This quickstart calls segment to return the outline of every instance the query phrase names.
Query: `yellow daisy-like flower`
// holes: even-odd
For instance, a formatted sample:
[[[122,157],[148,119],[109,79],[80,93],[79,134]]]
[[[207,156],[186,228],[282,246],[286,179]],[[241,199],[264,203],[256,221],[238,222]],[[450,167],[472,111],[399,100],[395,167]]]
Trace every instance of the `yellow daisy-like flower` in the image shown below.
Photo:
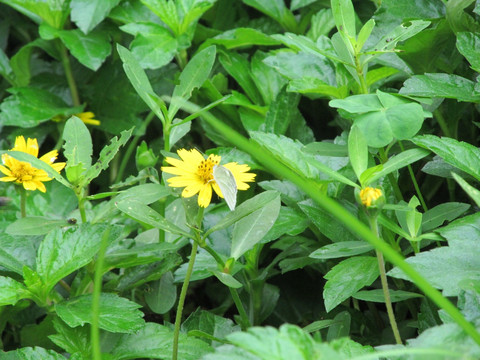
[[[170,166],[162,167],[160,170],[178,176],[170,177],[167,181],[171,187],[184,187],[181,197],[192,197],[198,193],[198,204],[202,207],[206,207],[210,204],[212,195],[212,188],[219,197],[223,198],[223,195],[213,176],[213,167],[220,164],[221,160],[221,156],[211,154],[207,159],[196,149],[189,150],[181,149],[177,151],[181,160],[169,157],[165,159]],[[231,162],[223,165],[226,168],[231,171],[235,179],[238,190],[246,190],[250,187],[246,182],[253,182],[255,178],[256,174],[247,172],[251,169],[248,165]]]
[[[363,205],[367,207],[367,208],[371,206],[376,200],[383,196],[383,194],[381,190],[377,188],[367,187],[360,191],[360,199]]]
[[[82,120],[85,124],[96,125],[96,126],[100,125],[100,121],[96,119],[94,119],[95,115],[94,113],[89,111],[90,112],[84,112],[74,115],[76,116]]]
[[[5,176],[0,178],[0,181],[5,182],[14,182],[18,184],[22,184],[26,190],[39,190],[42,192],[47,192],[43,182],[52,180],[44,170],[34,168],[30,163],[19,161],[7,154],[2,154],[2,161],[3,165],[0,165],[0,170]],[[24,152],[37,157],[39,149],[37,139],[28,138],[26,142],[24,136],[17,136],[15,142],[15,144],[11,151],[17,151]],[[50,165],[59,173],[65,166],[66,162],[54,163],[57,158],[58,154],[57,150],[53,150],[39,158],[41,160]]]
[[[89,111],[90,112],[84,112],[76,114],[73,115],[77,117],[83,122],[86,124],[94,125],[98,126],[102,122],[98,121],[100,120],[94,119],[95,115],[94,113]],[[61,122],[66,120],[66,117],[62,115],[56,115],[50,120],[57,122]]]

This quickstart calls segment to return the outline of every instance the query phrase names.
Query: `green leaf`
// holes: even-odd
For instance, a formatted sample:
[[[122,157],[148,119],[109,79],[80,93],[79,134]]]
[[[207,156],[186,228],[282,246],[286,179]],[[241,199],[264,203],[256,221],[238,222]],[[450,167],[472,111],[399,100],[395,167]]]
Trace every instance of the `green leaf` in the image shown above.
[[[230,274],[225,273],[218,270],[212,270],[212,272],[219,281],[223,283],[226,287],[237,289],[242,287],[243,285]]]
[[[96,163],[92,166],[85,172],[85,176],[83,180],[81,185],[85,186],[88,184],[100,174],[102,170],[108,169],[110,163],[118,152],[121,146],[123,146],[127,143],[131,136],[133,128],[129,130],[122,131],[119,140],[116,136],[111,139],[111,143],[103,148],[100,153],[99,158]]]
[[[224,68],[238,83],[243,89],[252,102],[256,104],[263,104],[261,95],[253,79],[250,67],[248,60],[239,54],[232,52],[221,51],[219,54],[218,60]]]
[[[356,52],[360,52],[368,38],[369,38],[372,31],[375,26],[375,21],[374,19],[370,19],[363,25],[358,34],[358,35],[356,43]]]
[[[163,185],[159,184],[148,183],[150,184],[144,184],[131,187],[124,191],[115,198],[116,202],[121,202],[129,200],[133,200],[147,205],[157,201],[169,195],[170,195],[170,191]]]
[[[89,263],[98,251],[100,246],[100,241],[105,231],[110,231],[106,225],[94,224],[83,224],[77,227],[69,229],[64,232],[60,229],[56,229],[47,234],[45,238],[40,245],[37,256],[37,265],[36,269],[47,290],[52,289],[61,279]],[[118,234],[119,228],[112,228],[109,238],[115,238]]]
[[[67,160],[67,169],[79,165],[85,170],[91,167],[93,149],[92,140],[89,130],[83,122],[77,116],[72,116],[66,123],[64,128],[63,137],[65,141],[64,148],[65,149],[64,154]],[[73,182],[75,180],[69,179]]]
[[[417,149],[411,149],[404,151],[397,155],[390,157],[387,162],[378,167],[377,166],[373,172],[366,171],[360,176],[360,180],[363,185],[366,186],[375,182],[381,178],[389,174],[421,159],[428,155],[430,152],[423,149],[415,148]]]
[[[359,237],[348,230],[342,223],[337,220],[329,213],[315,203],[310,199],[297,203],[300,208],[318,229],[323,234],[333,242],[340,242],[356,240],[361,241]],[[357,211],[357,209],[352,208],[351,211]]]
[[[336,26],[339,32],[343,32],[349,37],[355,39],[356,35],[355,22],[355,13],[353,5],[351,0],[332,0],[331,3],[332,12],[334,17]]]
[[[227,359],[238,360],[242,359],[249,360],[285,359],[306,360],[316,359],[317,353],[315,343],[311,337],[300,328],[294,325],[284,324],[278,329],[271,327],[251,327],[245,332],[236,332],[227,336],[227,339],[239,349],[235,350],[230,346],[218,348],[214,354],[205,356],[203,360],[214,360]],[[323,352],[322,355],[330,356]]]
[[[76,28],[75,30],[61,30],[58,34],[62,41],[76,59],[85,66],[94,71],[98,70],[108,56],[111,52],[111,46],[107,32],[95,30],[86,35]]]
[[[142,99],[161,121],[165,123],[165,115],[167,112],[166,107],[163,101],[155,93],[145,72],[130,51],[117,43],[117,50],[121,59],[123,62],[123,67],[128,78],[138,94]]]
[[[377,289],[373,290],[366,290],[360,291],[353,295],[352,297],[356,299],[371,302],[385,303],[384,293],[382,289]],[[419,298],[423,297],[423,295],[416,293],[399,290],[389,290],[390,298],[391,302],[398,302],[406,300],[413,298]]]
[[[64,349],[68,352],[72,354],[79,352],[85,355],[84,357],[88,356],[92,353],[90,341],[89,337],[90,333],[90,329],[86,326],[73,328],[69,326],[57,317],[53,318],[53,325],[57,333],[48,337],[51,340],[57,345]]]
[[[154,0],[141,0],[141,2],[160,18],[177,36],[180,35],[181,20],[179,16],[175,2],[162,0],[158,1]]]
[[[172,223],[168,221],[157,212],[143,203],[137,201],[129,198],[123,200],[116,203],[116,207],[127,215],[139,222],[175,234],[184,236],[190,238],[192,235],[186,232]]]
[[[301,233],[309,226],[310,222],[308,218],[307,218],[299,211],[289,207],[282,206],[280,209],[279,215],[273,226],[265,236],[263,237],[262,242],[263,243],[278,239],[281,235],[287,234],[293,236],[299,235]]]
[[[0,105],[0,124],[4,126],[15,126],[23,128],[35,127],[41,123],[49,120],[56,115],[61,115],[68,116],[82,111],[80,107],[72,108],[68,107],[63,100],[47,91],[42,89],[31,87],[23,87],[19,88],[11,88],[8,90],[12,95],[4,99]]]
[[[431,285],[443,291],[444,296],[458,296],[461,290],[460,285],[461,281],[476,280],[479,278],[478,270],[480,266],[480,260],[477,255],[480,250],[480,213],[461,218],[442,228],[437,230],[440,235],[447,239],[449,246],[445,246],[422,252],[410,257],[406,260],[411,266],[429,281]],[[387,275],[407,280],[410,280],[400,269],[394,268]]]
[[[22,0],[10,0],[6,3],[38,23],[41,23],[41,19],[42,19],[51,26],[57,29],[62,29],[69,12],[68,9],[69,1],[64,0],[50,1]]]
[[[277,219],[280,209],[280,196],[278,195],[263,205],[263,207],[250,213],[250,214],[237,221],[233,229],[231,250],[230,257],[237,259],[247,251],[253,248],[266,235]],[[255,202],[245,202],[241,204],[248,208],[247,209],[243,208],[242,212],[250,211],[251,208],[256,207]]]
[[[457,174],[456,173],[452,173],[452,175],[455,180],[470,197],[477,205],[478,206],[480,206],[480,191],[472,186]]]
[[[415,137],[412,141],[417,145],[428,149],[438,155],[446,162],[450,164],[472,176],[480,182],[480,149],[468,143],[445,137],[441,138],[433,135],[423,135]]]
[[[205,335],[210,336],[216,339],[222,339],[222,343],[226,336],[236,331],[241,330],[239,326],[234,324],[234,322],[230,319],[219,316],[204,310],[198,309],[188,317],[182,325],[182,331],[188,332],[189,337],[194,332],[201,333],[205,338]],[[214,346],[217,343],[213,342]]]
[[[33,49],[36,45],[35,40],[34,42],[29,43],[24,46],[13,55],[10,61],[11,69],[9,69],[13,72],[14,80],[14,87],[21,87],[28,86],[30,81],[31,75],[31,57]],[[7,75],[7,80],[8,78],[8,72]],[[40,39],[37,41],[41,41]]]
[[[456,34],[457,36],[457,40],[456,45],[458,50],[469,62],[471,66],[476,72],[480,72],[480,58],[479,54],[480,50],[480,36],[478,33],[464,32],[460,32]]]
[[[317,259],[330,259],[335,258],[350,257],[356,255],[362,254],[373,250],[373,246],[368,243],[361,241],[342,241],[330,244],[322,247],[316,250],[309,255],[309,257]]]
[[[468,204],[456,202],[447,202],[436,206],[430,209],[423,214],[422,231],[424,232],[429,231],[435,229],[440,226],[442,226],[445,221],[451,221],[455,219],[466,212],[471,206]]]
[[[480,94],[475,91],[475,82],[460,76],[452,74],[436,73],[431,74],[419,75],[413,76],[406,80],[399,93],[405,95],[423,97],[439,97],[456,99],[460,101],[471,102],[480,102]]]
[[[134,334],[123,334],[119,337],[110,353],[112,356],[112,360],[120,360],[145,358],[166,359],[171,358],[173,341],[173,331],[169,327],[153,323],[147,323]],[[190,337],[181,332],[179,338],[178,359],[187,360],[198,360],[201,356],[211,352],[212,348],[204,341]]]
[[[167,272],[162,276],[160,280],[155,281],[151,286],[150,290],[145,292],[145,301],[149,307],[152,311],[158,314],[163,314],[167,312],[172,309],[175,304],[177,297],[177,287],[172,280],[174,280],[172,272]]]
[[[100,298],[99,321],[99,327],[104,330],[111,332],[132,333],[142,328],[146,322],[142,319],[143,313],[139,309],[141,306],[131,301],[112,293],[101,293]],[[55,305],[55,310],[58,316],[71,327],[83,326],[84,324],[92,322],[92,314],[91,310],[92,304],[92,294],[87,294],[60,302]]]
[[[365,286],[371,285],[379,275],[377,259],[373,257],[358,256],[344,260],[332,268],[324,277],[327,281],[324,287],[323,293],[326,311],[330,311]]]
[[[279,45],[280,42],[265,34],[257,29],[240,27],[234,29],[228,30],[205,41],[205,42],[201,47],[202,49],[209,45],[221,45],[227,49],[244,48],[256,45],[263,46],[272,46]]]
[[[28,298],[29,293],[25,286],[11,278],[2,276],[0,276],[0,306],[10,305],[14,305],[20,300],[24,298]]]
[[[208,237],[212,233],[226,228],[234,224],[245,217],[250,215],[256,211],[259,210],[269,203],[277,198],[278,194],[276,191],[266,191],[255,196],[247,200],[241,204],[236,207],[234,211],[231,211],[225,216],[217,223],[213,226],[204,234],[204,238]]]
[[[32,268],[35,266],[36,249],[37,243],[33,241],[31,237],[11,236],[4,232],[0,234],[0,265],[11,271],[21,275],[23,274],[23,267],[26,266]]]
[[[131,53],[142,68],[157,69],[168,64],[172,60],[176,53],[179,45],[176,38],[172,36],[169,30],[155,23],[132,23],[119,27],[124,31],[136,36],[135,39],[131,42],[130,47]]]
[[[364,136],[357,126],[353,125],[350,130],[348,141],[348,153],[351,165],[358,179],[361,180],[361,174],[367,169],[368,163],[368,147],[367,142]]]
[[[327,141],[320,142],[315,142],[305,145],[303,152],[308,153],[324,156],[339,157],[348,157],[348,149],[347,145],[343,145],[334,143]]]
[[[18,151],[8,151],[9,155],[18,160],[30,163],[34,168],[40,169],[45,171],[48,175],[50,177],[54,178],[63,185],[69,188],[73,187],[69,182],[62,177],[55,169],[51,167],[51,165],[45,162],[30,154],[24,152]],[[0,151],[0,153],[7,153]]]
[[[265,118],[265,121],[261,129],[266,132],[281,135],[285,134],[290,124],[295,122],[300,113],[297,107],[300,97],[298,94],[287,92],[284,87],[270,105]]]
[[[38,216],[27,217],[18,219],[6,227],[5,232],[12,235],[43,235],[54,229],[67,226],[70,224],[65,220],[59,220]]]
[[[286,7],[283,0],[272,0],[268,1],[256,0],[243,0],[244,3],[248,5],[253,7],[263,13],[271,17],[281,24],[286,30],[291,31],[295,31],[297,26],[295,18],[291,11]]]
[[[265,104],[270,104],[277,99],[277,97],[288,81],[273,68],[263,62],[268,56],[267,54],[261,51],[256,51],[250,61],[251,65],[251,71],[252,77],[262,97]],[[290,105],[296,109],[295,102]]]
[[[92,1],[88,0],[71,0],[70,4],[71,12],[71,18],[72,20],[84,34],[87,34],[100,23],[101,23],[113,8],[119,4],[120,0],[96,0]]]
[[[190,60],[181,73],[179,79],[179,84],[174,89],[171,102],[168,110],[169,118],[173,119],[181,106],[191,97],[193,91],[197,88],[201,87],[208,77],[214,64],[216,54],[216,50],[215,46],[211,46],[199,52]]]
[[[60,354],[59,354],[52,350],[47,350],[43,348],[39,347],[25,347],[16,350],[7,352],[5,356],[1,355],[4,360],[36,360],[40,359],[45,360],[66,360],[66,358]]]

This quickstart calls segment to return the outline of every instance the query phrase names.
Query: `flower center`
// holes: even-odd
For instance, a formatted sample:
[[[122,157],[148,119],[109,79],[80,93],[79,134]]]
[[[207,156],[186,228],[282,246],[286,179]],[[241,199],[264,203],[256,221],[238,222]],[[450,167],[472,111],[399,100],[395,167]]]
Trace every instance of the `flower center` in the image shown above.
[[[213,175],[213,169],[214,165],[219,165],[219,160],[214,159],[214,155],[210,155],[206,160],[202,160],[198,166],[197,169],[197,174],[204,183],[205,184],[206,184],[214,180]]]
[[[12,173],[14,177],[16,177],[18,181],[22,182],[32,180],[35,170],[29,163],[23,162],[15,162],[11,168],[10,168]]]

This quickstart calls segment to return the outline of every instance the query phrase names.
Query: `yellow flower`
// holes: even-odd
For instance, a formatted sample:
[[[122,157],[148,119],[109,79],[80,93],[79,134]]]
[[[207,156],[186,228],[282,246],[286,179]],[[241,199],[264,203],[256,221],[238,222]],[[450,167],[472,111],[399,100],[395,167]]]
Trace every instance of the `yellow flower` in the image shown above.
[[[212,195],[212,187],[218,196],[223,198],[223,195],[213,176],[213,169],[214,165],[219,165],[221,161],[221,156],[211,154],[207,159],[196,149],[189,150],[181,149],[177,151],[181,160],[169,157],[165,159],[170,166],[162,167],[160,170],[178,176],[170,177],[167,181],[171,187],[184,187],[181,197],[192,197],[198,193],[198,204],[202,207],[207,207],[210,203]],[[256,174],[247,172],[251,169],[248,165],[231,162],[223,165],[226,168],[231,171],[235,179],[238,190],[246,190],[250,187],[246,182],[253,182]]]
[[[0,181],[7,182],[14,182],[18,184],[23,184],[23,187],[27,190],[39,190],[42,192],[47,192],[43,182],[52,180],[44,170],[34,168],[30,163],[19,161],[7,154],[2,154],[2,161],[3,165],[0,165],[0,170],[5,176],[0,178]],[[26,142],[24,136],[17,136],[15,142],[15,144],[11,151],[17,151],[24,152],[37,157],[39,149],[37,140],[28,138]],[[65,167],[66,163],[53,163],[57,158],[58,154],[57,150],[53,150],[39,158],[41,160],[50,165],[58,172],[59,172]]]
[[[95,114],[92,112],[83,112],[81,113],[75,114],[73,115],[81,119],[85,124],[96,125],[96,126],[100,125],[100,121],[95,119],[94,120]],[[65,121],[66,117],[62,115],[56,115],[50,120],[57,122]]]
[[[85,124],[96,125],[100,125],[100,121],[95,119],[94,120],[95,114],[92,112],[81,112],[83,113],[75,114],[75,116],[76,116],[82,120]]]
[[[363,205],[367,207],[368,207],[372,206],[372,202],[374,202],[382,196],[383,196],[382,192],[379,188],[366,187],[360,191],[360,199]]]

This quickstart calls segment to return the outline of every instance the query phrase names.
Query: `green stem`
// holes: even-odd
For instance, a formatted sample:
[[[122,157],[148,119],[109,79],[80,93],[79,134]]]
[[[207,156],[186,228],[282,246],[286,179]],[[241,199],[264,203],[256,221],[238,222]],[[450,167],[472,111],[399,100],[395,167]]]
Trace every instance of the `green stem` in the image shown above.
[[[385,264],[384,260],[383,255],[380,251],[376,250],[376,254],[379,268],[382,287],[388,316],[395,340],[397,344],[402,344],[402,342],[396,321],[394,312],[390,296],[387,278],[386,275]],[[370,216],[369,217],[370,228],[376,237],[380,239],[379,235],[376,215]]]
[[[361,94],[369,94],[369,92],[368,85],[367,85],[365,77],[363,73],[359,59],[359,55],[360,56],[358,53],[354,55],[355,57],[355,61],[356,71],[360,81],[360,88]]]
[[[245,330],[251,326],[251,324],[249,320],[249,318],[245,310],[242,302],[240,298],[236,289],[234,288],[229,287],[230,292],[233,300],[235,304],[241,318],[241,322],[240,327],[241,325],[242,330]]]
[[[20,184],[20,205],[21,217],[24,218],[26,217],[26,191],[22,184],[21,186]]]
[[[203,118],[235,146],[241,150],[247,152],[253,157],[267,170],[277,177],[288,180],[309,196],[321,207],[341,222],[347,228],[367,241],[385,256],[391,263],[400,268],[417,287],[421,290],[438,306],[446,311],[452,318],[474,341],[480,345],[480,335],[475,328],[460,312],[454,305],[437,290],[409,264],[405,261],[401,254],[397,253],[393,248],[379,238],[364,224],[336,201],[318,191],[320,185],[313,180],[304,177],[304,175],[291,169],[282,162],[278,160],[267,151],[249,140],[209,113],[204,113]],[[182,105],[183,110],[193,113],[200,110],[200,106],[187,102]]]
[[[387,175],[387,176],[394,192],[396,200],[398,201],[402,201],[403,199],[403,195],[399,187],[398,183],[395,179],[394,175],[391,173]],[[387,162],[388,160],[388,155],[383,148],[379,148],[379,153],[380,157],[379,158],[381,163],[383,164]]]
[[[438,109],[433,112],[434,117],[439,125],[444,135],[448,137],[453,138],[452,134],[447,124],[443,115],[440,110],[439,111]]]
[[[61,60],[69,87],[74,107],[75,106],[80,106],[81,104],[79,95],[75,80],[73,74],[69,57],[67,50],[63,43],[60,42],[60,50]]]
[[[102,286],[102,281],[104,261],[106,250],[108,246],[108,240],[110,233],[110,228],[108,228],[102,236],[100,247],[95,265],[94,282],[94,287],[92,295],[92,305],[91,309],[92,315],[91,330],[90,335],[91,333],[92,356],[93,360],[101,360],[102,358],[100,343],[100,331],[99,327],[100,305],[100,298]]]
[[[83,194],[77,194],[78,204],[79,211],[81,216],[82,223],[86,223],[87,221],[85,208],[84,203],[85,205],[85,200],[82,195]]]
[[[417,181],[412,168],[411,165],[407,165],[408,170],[413,184],[416,192],[421,204],[424,211],[424,212],[428,211],[428,208],[425,201],[420,189]],[[398,141],[400,147],[402,152],[404,152],[405,151],[403,145],[401,141]]]
[[[187,270],[181,291],[177,308],[175,323],[174,331],[173,346],[172,360],[177,360],[178,356],[178,343],[181,323],[183,310],[188,287],[191,275],[193,271],[193,267],[195,260],[198,247],[198,243],[194,241],[193,243]]]

